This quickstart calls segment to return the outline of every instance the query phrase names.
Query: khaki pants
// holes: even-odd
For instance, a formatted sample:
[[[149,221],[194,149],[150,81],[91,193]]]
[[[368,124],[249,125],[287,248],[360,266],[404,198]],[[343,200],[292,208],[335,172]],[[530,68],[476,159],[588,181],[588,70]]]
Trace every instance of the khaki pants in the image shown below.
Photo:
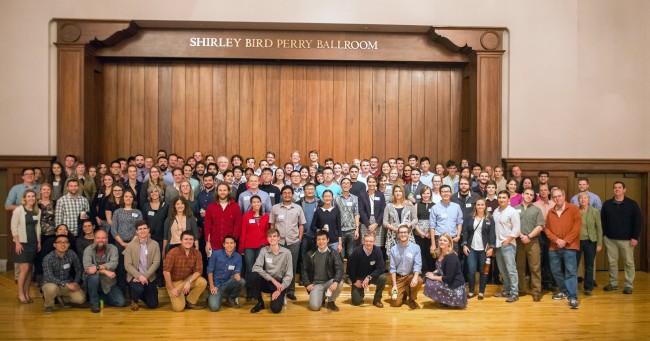
[[[528,265],[530,272],[530,288],[533,295],[541,295],[541,251],[538,238],[534,238],[528,244],[524,244],[520,239],[517,239],[516,264],[518,276],[518,290],[520,295],[526,292],[526,282],[525,278],[526,272],[526,266]]]
[[[613,286],[618,286],[618,264],[619,254],[622,256],[624,264],[625,276],[625,287],[633,288],[633,283],[635,276],[634,249],[630,244],[630,240],[617,240],[604,237],[605,245],[607,249],[607,255],[609,266],[609,283]]]
[[[83,304],[86,300],[86,296],[85,292],[81,289],[75,292],[71,291],[71,290],[64,286],[59,286],[53,283],[45,283],[42,287],[42,291],[44,295],[44,307],[53,307],[54,301],[55,298],[60,296],[64,297],[68,297],[70,301],[76,304]]]
[[[186,301],[192,304],[196,304],[198,301],[201,295],[205,290],[207,285],[207,281],[202,277],[200,277],[190,283],[190,290],[189,294],[185,295],[182,291],[186,281],[183,280],[179,281],[172,282],[173,287],[181,291],[181,295],[177,297],[173,295],[169,289],[167,289],[168,294],[171,302],[173,311],[180,312],[184,310],[186,305]]]
[[[398,274],[396,284],[398,293],[397,294],[397,299],[391,301],[391,306],[398,307],[402,305],[405,297],[407,297],[411,300],[416,301],[418,291],[422,288],[423,282],[420,276],[417,277],[417,285],[414,287],[410,287],[410,284],[413,278],[414,274],[409,274],[409,275],[401,277],[400,278]],[[392,296],[392,292],[390,292],[388,296]],[[389,287],[389,290],[392,290],[392,287]]]

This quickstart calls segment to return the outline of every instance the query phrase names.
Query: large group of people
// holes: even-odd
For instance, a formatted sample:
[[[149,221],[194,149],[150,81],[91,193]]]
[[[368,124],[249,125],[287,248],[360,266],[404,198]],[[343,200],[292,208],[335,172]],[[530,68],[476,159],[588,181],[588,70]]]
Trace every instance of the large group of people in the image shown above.
[[[309,295],[309,309],[339,311],[336,301],[345,285],[350,286],[353,306],[361,305],[372,284],[376,287],[371,304],[380,309],[385,288],[391,305],[418,309],[418,291],[441,306],[464,308],[474,296],[483,301],[487,283],[503,285],[495,295],[512,304],[528,293],[536,303],[550,290],[554,300],[566,300],[572,309],[578,308],[578,264],[584,256],[584,295],[593,295],[595,255],[606,245],[610,277],[604,291],[618,290],[618,257],[625,263],[624,294],[632,294],[635,271],[633,253],[644,222],[638,203],[625,196],[625,183],[618,181],[613,184],[614,197],[603,202],[589,190],[589,179],[579,179],[579,192],[568,201],[564,189],[549,184],[550,173],[539,172],[537,181],[523,176],[520,166],[512,166],[508,180],[503,167],[449,161],[432,165],[428,157],[391,158],[381,163],[377,157],[339,164],[329,157],[321,165],[317,151],[309,151],[309,164],[303,165],[299,151],[294,151],[285,165],[275,165],[276,155],[271,151],[258,164],[254,158],[204,155],[199,151],[186,158],[160,150],[156,158],[140,155],[88,167],[73,155],[52,163],[49,173],[27,167],[22,173],[23,182],[11,188],[5,206],[12,213],[11,230],[14,239],[19,302],[33,304],[29,288],[33,280],[41,286],[47,313],[52,313],[56,301],[62,306],[87,302],[95,314],[105,305],[139,310],[141,304],[152,309],[158,306],[158,288],[165,288],[174,311],[208,308],[215,313],[223,307],[240,308],[240,296],[257,301],[250,310],[254,314],[266,308],[262,293],[270,293],[270,311],[279,313],[288,300],[297,300],[295,273]]]

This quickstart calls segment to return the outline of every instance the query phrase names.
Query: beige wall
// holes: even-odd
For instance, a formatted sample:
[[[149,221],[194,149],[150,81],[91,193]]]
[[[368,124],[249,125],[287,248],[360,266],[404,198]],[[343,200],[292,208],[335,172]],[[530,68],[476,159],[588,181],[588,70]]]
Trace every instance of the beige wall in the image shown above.
[[[509,50],[504,63],[504,157],[585,158],[650,158],[650,140],[646,135],[650,105],[650,25],[650,0],[557,0],[535,1],[507,0],[435,0],[400,2],[383,0],[277,1],[200,1],[118,0],[99,2],[80,0],[2,0],[0,4],[0,87],[0,120],[4,132],[0,136],[0,155],[32,155],[55,154],[55,70],[51,18],[145,19],[221,21],[306,22],[475,26],[499,26],[509,28]],[[543,124],[553,129],[547,133],[539,132]]]

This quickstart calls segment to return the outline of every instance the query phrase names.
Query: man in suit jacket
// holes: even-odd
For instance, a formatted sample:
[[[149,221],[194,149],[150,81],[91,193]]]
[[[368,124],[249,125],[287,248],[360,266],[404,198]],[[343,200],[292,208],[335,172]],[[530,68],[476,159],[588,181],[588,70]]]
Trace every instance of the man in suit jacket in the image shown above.
[[[414,204],[418,203],[422,199],[420,194],[421,190],[425,185],[420,181],[420,176],[421,174],[419,169],[413,169],[411,173],[411,182],[405,185],[406,195],[407,199]]]

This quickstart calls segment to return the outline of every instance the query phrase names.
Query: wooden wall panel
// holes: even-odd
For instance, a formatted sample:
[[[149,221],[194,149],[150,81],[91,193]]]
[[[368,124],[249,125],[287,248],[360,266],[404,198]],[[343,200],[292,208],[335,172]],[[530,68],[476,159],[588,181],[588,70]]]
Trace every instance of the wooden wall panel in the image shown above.
[[[461,119],[469,112],[462,109],[462,68],[447,66],[443,68],[431,66],[355,64],[343,65],[303,63],[225,62],[200,61],[122,62],[106,62],[103,71],[103,115],[99,118],[104,130],[100,155],[106,160],[138,152],[153,156],[159,148],[187,157],[198,149],[205,154],[254,156],[258,162],[268,150],[276,151],[276,164],[288,163],[292,150],[300,150],[304,164],[308,163],[308,150],[319,150],[322,161],[330,156],[339,162],[349,162],[354,158],[368,158],[374,154],[381,159],[399,156],[406,158],[409,153],[429,156],[433,163],[451,158],[459,160],[462,145],[448,141],[463,141],[465,125]]]

